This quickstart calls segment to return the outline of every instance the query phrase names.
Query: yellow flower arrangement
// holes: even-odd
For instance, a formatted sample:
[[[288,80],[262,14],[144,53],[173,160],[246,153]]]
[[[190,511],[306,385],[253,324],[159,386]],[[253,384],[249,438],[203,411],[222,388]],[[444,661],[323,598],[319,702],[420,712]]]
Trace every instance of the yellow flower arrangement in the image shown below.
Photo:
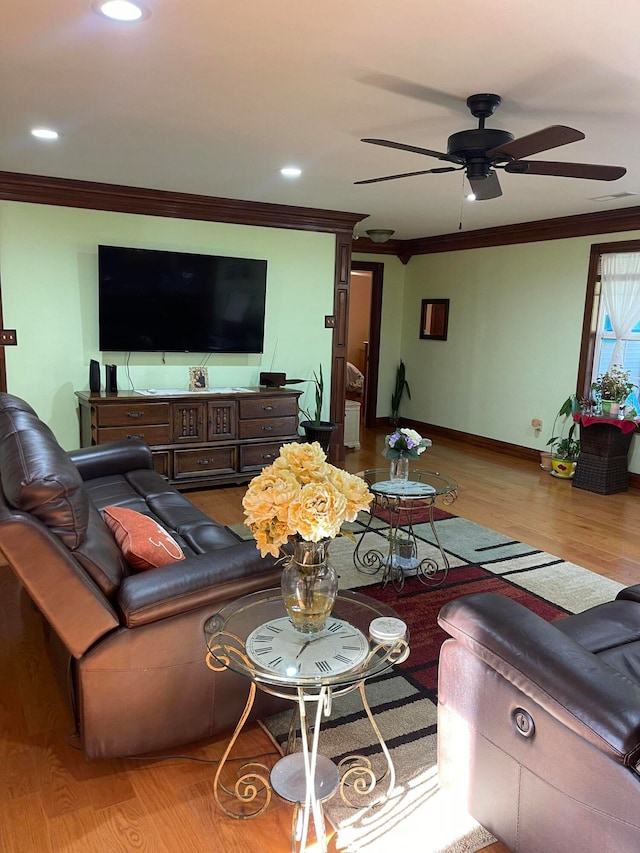
[[[251,481],[243,500],[246,523],[252,532],[262,556],[269,554],[278,556],[281,548],[291,536],[298,536],[302,539],[315,542],[339,535],[343,522],[355,520],[358,512],[367,509],[373,497],[364,480],[328,463],[324,452],[318,443],[293,443],[282,445],[278,458]]]

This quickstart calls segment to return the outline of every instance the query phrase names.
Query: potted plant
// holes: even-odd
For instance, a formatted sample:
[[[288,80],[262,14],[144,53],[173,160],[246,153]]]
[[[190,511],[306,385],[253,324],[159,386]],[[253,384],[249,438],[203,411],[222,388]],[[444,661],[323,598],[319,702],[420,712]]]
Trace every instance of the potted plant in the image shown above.
[[[401,360],[396,372],[396,377],[395,388],[391,398],[391,422],[395,427],[399,422],[399,410],[402,397],[405,390],[409,399],[411,398],[410,388],[405,376],[405,366],[402,360]]]
[[[308,442],[318,442],[324,451],[327,452],[330,442],[332,433],[336,428],[338,424],[328,421],[321,421],[324,391],[324,382],[322,369],[322,365],[320,365],[318,374],[314,372],[313,379],[308,381],[315,383],[315,409],[313,417],[308,410],[301,410],[306,419],[301,421],[300,425],[305,432],[305,436]]]
[[[621,365],[615,364],[592,383],[591,389],[600,400],[604,417],[618,417],[620,405],[624,403],[635,386],[630,380],[630,371],[625,371]]]
[[[554,420],[552,435],[547,444],[550,448],[552,471],[552,475],[563,478],[570,478],[574,475],[576,461],[580,451],[580,443],[579,438],[574,438],[577,425],[573,420],[573,414],[578,411],[578,401],[575,395],[571,395],[562,404]],[[565,436],[565,428],[569,419],[572,421]]]

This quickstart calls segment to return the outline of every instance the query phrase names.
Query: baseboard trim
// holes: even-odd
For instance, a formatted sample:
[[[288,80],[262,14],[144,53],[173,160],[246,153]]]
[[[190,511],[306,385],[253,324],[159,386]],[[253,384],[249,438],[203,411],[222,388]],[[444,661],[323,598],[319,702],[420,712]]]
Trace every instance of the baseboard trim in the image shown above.
[[[407,419],[403,419],[402,424],[418,431],[421,435],[436,436],[462,443],[478,448],[497,452],[529,461],[539,462],[540,451],[533,448],[529,448],[490,438],[476,435],[432,424]],[[629,489],[640,489],[640,474],[629,472]],[[390,428],[389,418],[376,418],[376,426],[382,428]]]

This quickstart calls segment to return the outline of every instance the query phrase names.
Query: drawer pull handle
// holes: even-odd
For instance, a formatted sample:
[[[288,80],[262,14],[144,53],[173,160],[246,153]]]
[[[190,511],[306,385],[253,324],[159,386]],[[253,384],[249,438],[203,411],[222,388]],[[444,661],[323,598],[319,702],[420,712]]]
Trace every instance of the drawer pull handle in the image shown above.
[[[127,411],[125,416],[132,418],[138,418],[143,416],[143,412],[141,411]]]
[[[127,434],[127,439],[143,439],[143,435],[141,434]]]
[[[267,460],[273,459],[274,458],[274,454],[268,453],[264,453],[266,454],[262,454],[261,458]]]
[[[274,406],[270,405],[266,405],[262,407],[263,411],[272,411],[274,408]]]
[[[197,464],[202,465],[207,465],[211,464],[214,460],[204,458],[206,459],[200,459],[196,460]]]
[[[262,428],[263,431],[271,431],[275,428],[271,425],[263,425]]]

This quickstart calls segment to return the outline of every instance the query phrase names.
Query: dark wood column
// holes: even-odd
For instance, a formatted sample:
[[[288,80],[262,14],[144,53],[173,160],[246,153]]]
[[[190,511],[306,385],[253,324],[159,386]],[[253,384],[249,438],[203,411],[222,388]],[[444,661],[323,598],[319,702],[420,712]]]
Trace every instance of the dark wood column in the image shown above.
[[[337,429],[332,436],[329,458],[332,463],[338,465],[343,464],[345,457],[344,434],[348,325],[352,231],[336,231],[336,240],[334,280],[334,296],[333,315],[335,319],[332,347],[330,420],[338,424]]]

